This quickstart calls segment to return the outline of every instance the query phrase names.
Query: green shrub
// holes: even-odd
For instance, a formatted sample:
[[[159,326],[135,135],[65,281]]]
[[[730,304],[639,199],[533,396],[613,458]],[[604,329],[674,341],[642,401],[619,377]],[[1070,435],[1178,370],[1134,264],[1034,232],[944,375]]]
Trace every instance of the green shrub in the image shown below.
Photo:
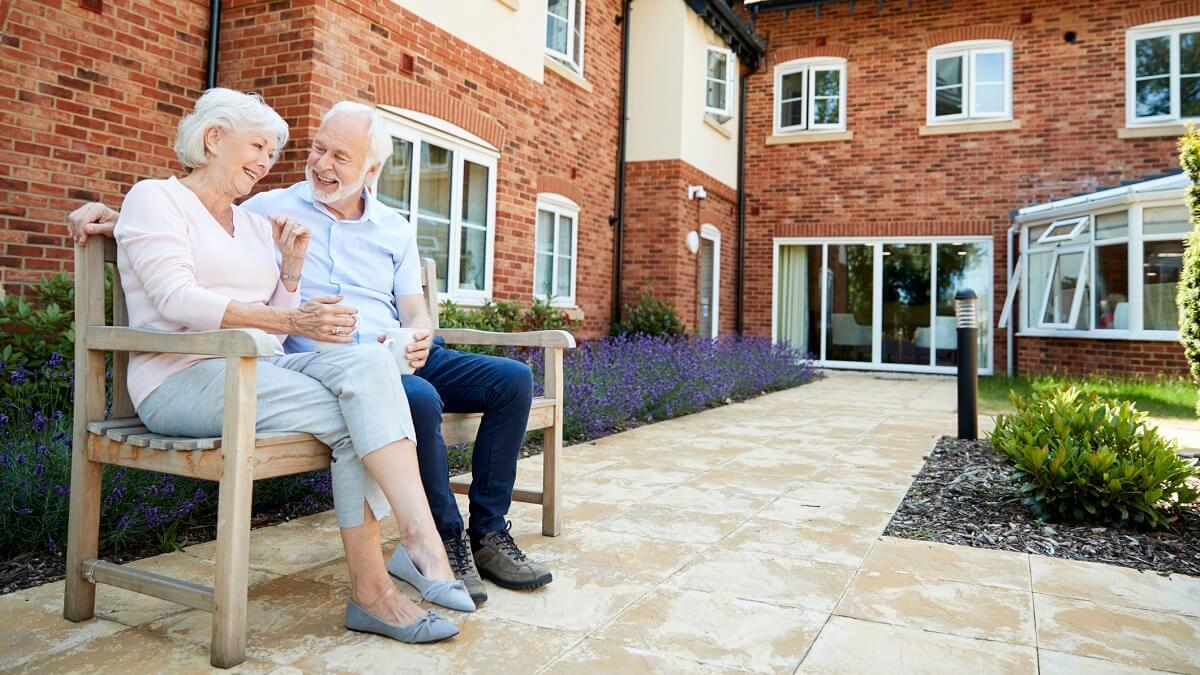
[[[1130,402],[1107,399],[1069,386],[1045,392],[1037,392],[1028,398],[1012,395],[1016,414],[999,416],[990,438],[995,448],[1014,462],[1024,499],[1038,517],[1047,520],[1086,521],[1128,527],[1159,527],[1167,525],[1172,511],[1197,499],[1199,493],[1185,484],[1186,479],[1197,474],[1196,461],[1179,458],[1175,441],[1164,438]]]
[[[0,328],[6,336],[6,341],[0,353],[0,358],[11,367],[22,366],[36,368],[49,361],[54,352],[67,359],[73,358],[74,342],[73,314],[74,304],[74,283],[64,272],[48,278],[29,288],[25,296],[9,295],[0,304]]]
[[[581,322],[570,319],[562,310],[551,307],[547,301],[536,297],[529,308],[523,308],[519,303],[486,301],[480,308],[462,308],[449,299],[441,301],[438,325],[442,328],[463,328],[506,333],[542,330],[566,330],[572,332],[578,330]],[[499,347],[478,345],[452,345],[458,350],[495,355],[503,353]]]
[[[681,335],[685,329],[672,304],[655,298],[647,291],[642,291],[638,301],[633,307],[624,305],[625,320],[612,326],[611,333],[617,336],[644,335],[648,336]]]
[[[1196,228],[1200,220],[1200,144],[1200,132],[1190,124],[1187,133],[1179,141],[1180,163],[1192,182],[1188,190],[1187,198],[1193,230],[1186,241],[1181,273],[1177,293],[1177,303],[1179,307],[1179,337],[1185,351],[1193,378],[1200,381],[1200,231]],[[1200,415],[1200,400],[1196,411]]]

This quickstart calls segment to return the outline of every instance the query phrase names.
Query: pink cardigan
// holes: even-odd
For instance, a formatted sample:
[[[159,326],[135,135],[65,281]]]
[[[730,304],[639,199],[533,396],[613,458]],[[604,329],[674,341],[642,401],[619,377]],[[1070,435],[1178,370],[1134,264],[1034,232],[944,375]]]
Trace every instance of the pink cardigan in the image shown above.
[[[143,180],[132,187],[124,201],[114,233],[118,244],[118,264],[131,327],[161,331],[190,332],[218,329],[230,300],[284,307],[298,307],[300,299],[299,292],[288,292],[280,281],[270,223],[264,218],[233,206],[234,236],[230,236],[212,216],[196,194],[173,177],[165,180]],[[208,356],[195,355],[135,353],[130,358],[128,384],[129,393],[135,408],[166,379]],[[281,341],[276,353],[282,353]]]

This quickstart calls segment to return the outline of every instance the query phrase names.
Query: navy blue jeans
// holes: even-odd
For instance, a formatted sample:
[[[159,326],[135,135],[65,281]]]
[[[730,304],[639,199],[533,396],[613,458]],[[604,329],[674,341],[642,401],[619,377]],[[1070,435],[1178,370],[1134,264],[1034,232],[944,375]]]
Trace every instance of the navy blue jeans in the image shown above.
[[[461,536],[464,524],[450,487],[448,457],[441,431],[442,413],[483,413],[472,456],[472,483],[469,493],[470,533],[480,535],[504,529],[515,483],[516,465],[525,434],[532,400],[532,373],[526,364],[509,359],[466,353],[447,348],[441,338],[436,338],[425,365],[414,374],[402,377],[416,431],[420,474],[434,520],[443,540]]]

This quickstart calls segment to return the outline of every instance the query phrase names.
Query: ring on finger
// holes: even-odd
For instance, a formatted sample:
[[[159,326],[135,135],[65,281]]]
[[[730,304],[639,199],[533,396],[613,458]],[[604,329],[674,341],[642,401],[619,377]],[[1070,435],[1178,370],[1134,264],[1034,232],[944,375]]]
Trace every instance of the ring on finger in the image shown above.
[[[342,335],[345,333],[345,329],[341,326],[335,326],[332,330],[333,335]]]

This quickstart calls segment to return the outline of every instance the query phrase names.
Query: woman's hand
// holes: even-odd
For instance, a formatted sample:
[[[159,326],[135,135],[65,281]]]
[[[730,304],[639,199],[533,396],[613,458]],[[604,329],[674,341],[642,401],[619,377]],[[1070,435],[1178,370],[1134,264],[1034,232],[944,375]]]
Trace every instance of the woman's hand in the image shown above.
[[[343,296],[316,296],[299,308],[291,311],[290,327],[288,333],[323,342],[349,344],[355,341],[354,335],[357,322],[357,309],[351,306],[340,304]]]
[[[308,229],[287,216],[271,216],[271,220],[273,232],[273,238],[281,254],[280,274],[286,288],[292,292],[296,290],[304,262],[310,237]]]

